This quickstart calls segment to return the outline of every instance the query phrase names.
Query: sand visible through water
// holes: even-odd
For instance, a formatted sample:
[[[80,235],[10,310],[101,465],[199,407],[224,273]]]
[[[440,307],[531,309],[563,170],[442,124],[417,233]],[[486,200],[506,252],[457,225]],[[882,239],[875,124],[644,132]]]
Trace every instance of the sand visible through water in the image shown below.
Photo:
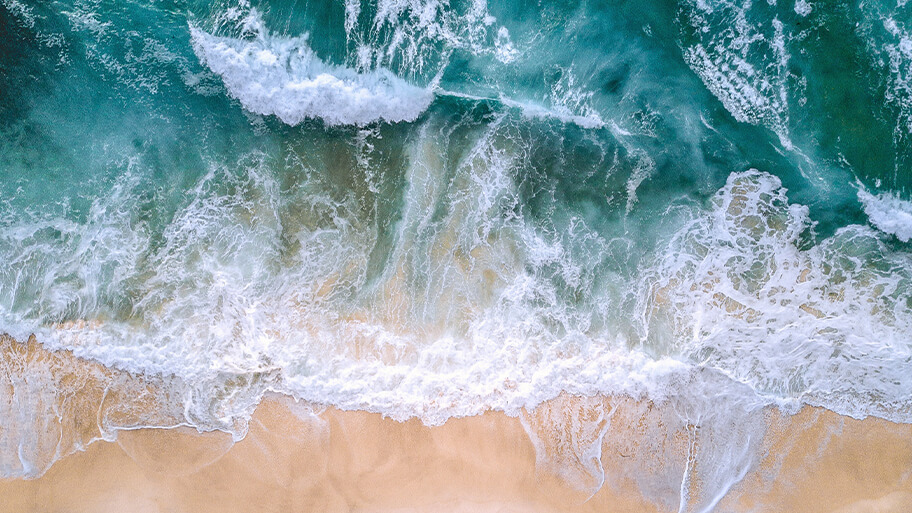
[[[694,439],[688,434],[701,426],[656,428],[663,405],[624,397],[586,397],[560,396],[514,418],[495,410],[478,416],[451,419],[441,426],[429,427],[414,419],[402,423],[375,413],[337,410],[273,394],[263,399],[250,420],[248,434],[237,443],[225,432],[200,433],[192,428],[119,430],[115,442],[97,441],[53,464],[40,478],[0,481],[0,512],[220,512],[231,511],[334,512],[339,511],[414,512],[663,512],[678,511],[680,496],[700,497],[701,476],[711,472],[705,460],[689,461]],[[912,506],[912,425],[897,424],[872,417],[858,421],[820,408],[805,407],[792,416],[770,407],[763,416],[767,425],[762,451],[748,473],[717,503],[713,511],[838,513],[907,512]],[[94,365],[63,354],[73,373],[87,372]],[[691,465],[683,488],[678,470],[681,458]],[[33,352],[50,353],[32,345]]]

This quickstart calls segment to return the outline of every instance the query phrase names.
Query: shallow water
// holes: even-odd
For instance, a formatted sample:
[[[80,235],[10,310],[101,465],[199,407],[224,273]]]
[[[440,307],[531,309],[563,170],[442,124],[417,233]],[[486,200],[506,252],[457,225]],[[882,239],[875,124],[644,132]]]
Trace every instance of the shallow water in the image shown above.
[[[701,425],[707,437],[694,457],[718,469],[697,499],[680,498],[688,511],[709,510],[762,449],[751,445],[735,451],[763,409],[773,405],[788,413],[807,403],[857,418],[871,416],[912,423],[912,201],[912,82],[912,7],[903,2],[697,1],[546,3],[417,0],[323,1],[0,2],[0,331],[97,362],[105,376],[124,371],[154,382],[141,414],[106,420],[98,436],[112,438],[119,427],[186,425],[244,436],[247,419],[265,392],[281,392],[305,401],[436,423],[493,409],[513,415],[560,395],[624,395],[672,405],[681,426]],[[52,413],[62,381],[52,372],[23,372],[5,352],[0,405],[14,420],[1,431],[0,468],[6,477],[39,475],[52,461],[95,436],[45,445],[25,425]]]

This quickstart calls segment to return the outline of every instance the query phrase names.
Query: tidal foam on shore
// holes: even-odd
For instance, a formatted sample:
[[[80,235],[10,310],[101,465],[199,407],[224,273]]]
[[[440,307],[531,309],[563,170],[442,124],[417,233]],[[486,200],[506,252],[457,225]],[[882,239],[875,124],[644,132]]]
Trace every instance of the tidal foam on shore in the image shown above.
[[[0,0],[0,335],[0,476],[19,510],[65,509],[67,485],[90,491],[68,509],[93,509],[138,494],[169,510],[205,510],[225,503],[192,494],[181,479],[254,505],[292,496],[305,511],[428,509],[604,510],[612,503],[621,509],[690,512],[840,511],[892,508],[908,499],[908,427],[912,422],[912,164],[908,64],[912,2],[867,1],[853,9],[828,9],[819,1],[722,2],[718,0],[592,3],[428,0],[95,2]],[[829,486],[846,490],[816,502],[809,498]]]
[[[251,418],[245,438],[236,442],[226,432],[201,433],[188,428],[124,430],[60,461],[41,477],[33,480],[0,480],[1,513],[63,509],[74,512],[141,511],[260,511],[277,507],[285,511],[437,511],[598,512],[615,509],[659,513],[678,511],[800,511],[811,513],[903,512],[912,496],[908,470],[912,464],[911,427],[871,418],[859,421],[809,406],[792,415],[770,407],[752,419],[760,439],[730,445],[729,451],[744,452],[746,442],[757,445],[757,457],[741,473],[725,475],[732,485],[722,497],[713,486],[722,476],[697,455],[709,440],[700,424],[678,423],[674,405],[621,397],[558,397],[514,418],[498,412],[451,420],[431,428],[414,419],[404,423],[367,412],[345,411],[274,395],[264,398]],[[77,376],[92,366],[70,360],[71,376]],[[69,414],[86,415],[94,407],[70,404]],[[93,413],[108,419],[117,403],[109,403]],[[130,398],[123,397],[121,408],[138,404]]]

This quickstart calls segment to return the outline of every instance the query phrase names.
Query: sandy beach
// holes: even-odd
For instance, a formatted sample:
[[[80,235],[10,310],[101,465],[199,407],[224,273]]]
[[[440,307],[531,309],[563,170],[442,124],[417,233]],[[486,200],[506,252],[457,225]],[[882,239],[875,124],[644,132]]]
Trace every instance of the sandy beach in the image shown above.
[[[665,432],[660,442],[662,406],[622,397],[559,397],[517,417],[494,411],[479,416],[451,419],[442,426],[429,427],[414,419],[402,423],[378,414],[308,404],[275,394],[261,401],[250,422],[248,435],[238,442],[224,432],[199,433],[191,428],[120,430],[114,442],[99,440],[57,461],[39,478],[0,481],[0,513],[154,512],[345,512],[664,512],[677,510],[682,462],[687,463],[688,430]],[[717,512],[904,513],[912,509],[912,427],[870,417],[861,421],[807,406],[793,416],[771,409],[763,413],[768,426],[761,459],[717,506]],[[21,371],[55,367],[53,386],[64,387],[78,376],[101,372],[100,365],[6,339],[4,362],[26,362]],[[83,419],[70,420],[91,438],[89,411],[101,419],[103,409],[117,406],[93,391],[99,384],[98,377],[77,386],[70,398],[82,396]],[[691,469],[690,495],[699,494],[701,468]],[[58,447],[75,439],[58,422]],[[142,379],[120,377],[119,386]]]
[[[660,512],[671,511],[649,501],[633,485],[617,488],[606,486],[590,497],[548,469],[537,468],[535,451],[519,420],[497,413],[448,421],[444,426],[429,428],[416,421],[400,423],[374,414],[330,409],[313,418],[303,419],[282,399],[265,400],[254,416],[248,437],[234,445],[227,434],[200,434],[188,429],[146,429],[120,433],[117,443],[99,442],[56,463],[41,479],[0,482],[0,512],[217,512],[234,511],[333,512],[340,511],[421,512]],[[848,421],[828,413],[808,409],[784,423],[794,427],[809,421],[812,429],[790,435],[795,443],[770,489],[759,484],[751,475],[720,505],[720,511],[751,511],[829,513],[905,513],[912,504],[912,429],[876,420]],[[838,425],[843,432],[824,442],[819,435]]]

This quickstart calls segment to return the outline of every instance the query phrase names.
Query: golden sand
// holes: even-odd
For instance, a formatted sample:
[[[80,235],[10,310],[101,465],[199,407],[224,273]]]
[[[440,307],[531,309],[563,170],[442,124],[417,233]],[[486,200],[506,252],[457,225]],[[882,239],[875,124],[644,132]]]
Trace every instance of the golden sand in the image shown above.
[[[189,428],[120,430],[116,442],[98,441],[56,462],[39,478],[0,481],[0,513],[159,512],[521,512],[676,512],[682,464],[687,458],[691,425],[676,428],[661,425],[663,407],[627,398],[562,396],[516,418],[497,412],[450,420],[441,426],[429,427],[416,420],[398,422],[377,414],[316,407],[274,395],[261,402],[251,420],[248,436],[235,444],[229,434],[217,432],[201,434]],[[912,427],[872,418],[861,421],[809,406],[790,416],[769,409],[761,460],[718,506],[716,511],[830,513],[912,513]],[[98,427],[83,412],[121,411],[97,388],[131,391],[154,385],[140,377],[124,375],[62,353],[50,353],[38,347],[7,342],[3,359],[13,371],[46,371],[53,386],[72,386],[76,398],[63,403],[75,414],[74,427],[41,424],[38,428],[58,431],[47,439],[72,441],[60,434],[75,430],[80,440],[97,437]],[[692,497],[699,494],[701,468],[697,466],[690,482]],[[652,489],[645,490],[639,476],[651,475]]]
[[[536,451],[520,420],[494,411],[478,417],[452,419],[440,427],[428,427],[415,420],[400,423],[377,414],[328,409],[312,417],[287,398],[271,398],[262,403],[253,417],[248,437],[235,444],[225,433],[199,434],[191,429],[144,429],[120,433],[116,443],[99,442],[58,462],[41,479],[0,481],[0,512],[230,512],[441,511],[466,512],[668,511],[644,498],[635,486],[604,486],[593,496],[566,481],[566,477],[537,464]],[[750,476],[720,505],[720,510],[769,512],[845,513],[878,512],[907,513],[912,510],[912,427],[873,419],[857,421],[807,407],[796,416],[771,421],[783,424],[777,435],[785,458],[771,488]]]

